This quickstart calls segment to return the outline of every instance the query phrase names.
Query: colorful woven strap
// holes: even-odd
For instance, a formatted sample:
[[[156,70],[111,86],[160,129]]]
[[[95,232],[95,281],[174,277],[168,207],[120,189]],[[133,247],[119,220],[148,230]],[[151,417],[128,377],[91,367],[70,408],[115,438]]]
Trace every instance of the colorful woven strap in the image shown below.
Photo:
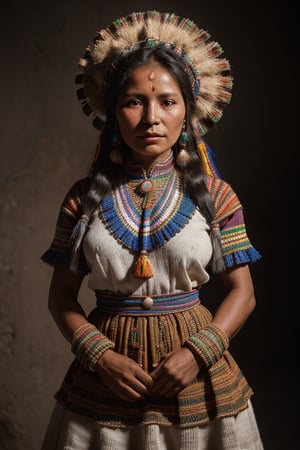
[[[133,315],[152,315],[172,313],[187,310],[200,302],[199,297],[199,291],[195,289],[191,291],[171,294],[148,296],[127,296],[109,295],[100,291],[96,291],[97,306],[100,311],[112,314]]]
[[[114,347],[114,343],[104,336],[93,324],[87,323],[78,328],[74,333],[71,346],[72,351],[75,355],[83,367],[91,371],[94,371],[94,367],[98,360],[103,354],[107,350]]]
[[[203,368],[208,369],[214,365],[222,356],[224,352],[229,346],[229,340],[227,336],[224,331],[220,329],[217,325],[212,322],[208,325],[203,328],[198,332],[185,341],[184,346],[188,348],[193,352],[195,356],[200,362],[200,367],[205,367]]]

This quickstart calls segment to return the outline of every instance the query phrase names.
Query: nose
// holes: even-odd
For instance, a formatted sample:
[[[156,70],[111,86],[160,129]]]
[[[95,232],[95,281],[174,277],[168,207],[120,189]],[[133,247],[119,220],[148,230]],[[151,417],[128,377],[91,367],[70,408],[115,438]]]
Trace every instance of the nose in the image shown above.
[[[143,123],[149,124],[151,125],[159,123],[159,110],[158,105],[157,105],[154,103],[148,103],[150,104],[144,106],[143,117]]]

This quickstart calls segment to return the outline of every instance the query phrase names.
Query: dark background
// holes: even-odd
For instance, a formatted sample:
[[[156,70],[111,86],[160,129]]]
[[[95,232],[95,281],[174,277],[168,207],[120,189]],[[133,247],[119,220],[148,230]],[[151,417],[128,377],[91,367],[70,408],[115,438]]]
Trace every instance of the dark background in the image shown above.
[[[295,290],[299,264],[296,250],[297,218],[296,184],[299,158],[298,129],[296,122],[299,106],[297,20],[296,9],[287,2],[255,1],[147,1],[107,2],[91,0],[12,1],[1,6],[1,147],[0,186],[1,222],[0,291],[1,361],[0,384],[0,450],[38,450],[53,404],[53,396],[71,359],[70,350],[57,330],[47,310],[47,291],[51,272],[38,259],[50,243],[60,202],[73,181],[85,174],[97,140],[96,132],[82,113],[75,94],[74,76],[78,73],[77,62],[97,30],[107,26],[114,19],[135,11],[150,9],[173,12],[188,17],[210,33],[223,47],[225,56],[231,63],[234,79],[233,97],[220,122],[206,137],[215,154],[216,162],[224,177],[237,192],[243,205],[248,233],[253,244],[264,257],[251,268],[255,285],[257,307],[237,337],[232,341],[231,349],[254,390],[253,403],[266,450],[293,450],[298,448],[297,424],[299,420],[296,333],[298,294]],[[202,297],[204,303],[215,308],[216,292],[207,286]],[[83,289],[83,300],[89,308],[93,304],[93,298]]]

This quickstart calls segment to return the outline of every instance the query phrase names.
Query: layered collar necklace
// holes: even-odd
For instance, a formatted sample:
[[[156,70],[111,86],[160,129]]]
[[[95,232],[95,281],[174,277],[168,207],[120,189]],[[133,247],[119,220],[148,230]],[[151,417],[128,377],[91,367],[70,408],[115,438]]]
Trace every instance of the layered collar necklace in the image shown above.
[[[150,169],[148,174],[140,164],[128,162],[125,168],[129,181],[120,185],[109,195],[103,199],[100,210],[100,216],[108,228],[117,240],[125,246],[138,254],[135,266],[134,275],[139,278],[151,278],[153,274],[150,262],[148,258],[148,253],[158,248],[177,234],[189,221],[195,210],[195,205],[190,198],[183,193],[182,181],[174,167],[174,160],[172,152],[167,159],[157,163]]]

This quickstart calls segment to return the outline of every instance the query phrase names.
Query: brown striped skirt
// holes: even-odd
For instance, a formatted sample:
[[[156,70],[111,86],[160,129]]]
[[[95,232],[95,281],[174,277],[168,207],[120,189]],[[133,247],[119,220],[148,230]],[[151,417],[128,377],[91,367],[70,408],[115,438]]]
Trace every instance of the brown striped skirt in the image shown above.
[[[102,425],[114,428],[132,427],[141,424],[175,425],[184,428],[205,424],[217,418],[235,416],[241,411],[247,408],[247,403],[253,392],[251,388],[231,354],[227,350],[221,359],[207,371],[200,372],[194,380],[175,397],[167,398],[157,395],[150,395],[146,399],[132,403],[126,402],[115,396],[106,386],[98,375],[83,368],[75,358],[72,363],[56,396],[57,400],[71,411],[85,416]],[[147,315],[125,315],[106,313],[95,308],[89,316],[89,321],[95,325],[102,333],[115,343],[115,351],[128,356],[141,365],[145,371],[150,372],[157,363],[168,353],[181,347],[187,339],[213,320],[211,314],[202,304],[198,303],[189,309],[171,313]]]

